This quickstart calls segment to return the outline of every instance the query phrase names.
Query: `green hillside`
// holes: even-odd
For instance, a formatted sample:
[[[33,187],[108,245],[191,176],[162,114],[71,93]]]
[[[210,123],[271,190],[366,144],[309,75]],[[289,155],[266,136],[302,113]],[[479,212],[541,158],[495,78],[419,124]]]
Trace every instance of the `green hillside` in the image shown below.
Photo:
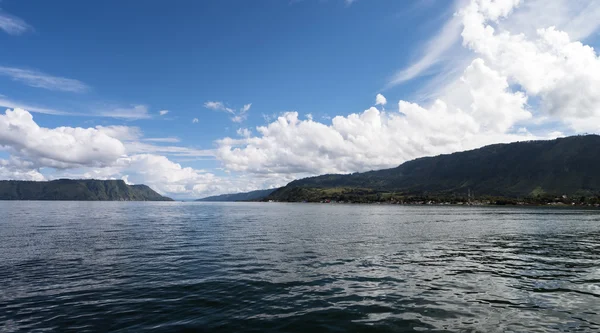
[[[407,162],[395,168],[347,175],[326,175],[297,180],[271,194],[268,199],[284,201],[312,201],[344,195],[354,197],[392,194],[410,196],[466,196],[469,191],[477,196],[526,197],[541,195],[597,195],[600,190],[600,136],[595,135],[569,137],[548,141],[533,141],[491,145],[478,149],[433,157],[421,158]]]
[[[0,181],[0,200],[88,200],[92,201],[96,200],[101,201],[171,201],[171,199],[160,195],[146,185],[128,185],[122,180],[77,180],[62,179],[58,180],[43,182],[27,181]]]

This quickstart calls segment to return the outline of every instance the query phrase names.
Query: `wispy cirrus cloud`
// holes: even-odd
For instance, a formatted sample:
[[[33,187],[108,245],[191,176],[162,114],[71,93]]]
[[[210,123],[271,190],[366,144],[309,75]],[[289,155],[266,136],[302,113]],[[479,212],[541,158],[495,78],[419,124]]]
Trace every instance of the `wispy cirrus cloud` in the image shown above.
[[[224,111],[229,113],[234,114],[235,112],[232,108],[226,107],[224,103],[219,101],[209,101],[204,103],[204,107],[212,110],[219,111]]]
[[[250,129],[246,128],[239,128],[236,132],[238,135],[243,137],[248,138],[252,135],[252,131]]]
[[[241,109],[240,111],[241,113],[245,113],[250,110],[250,109],[252,105],[252,103],[248,103],[250,104],[245,104]]]
[[[143,140],[149,142],[168,143],[179,143],[181,140],[179,138],[173,137],[166,137],[162,138],[147,138]]]
[[[143,134],[143,133],[139,127],[126,126],[122,125],[118,125],[102,126],[100,125],[95,127],[95,129],[109,136],[117,139],[121,141],[139,141]]]
[[[87,106],[83,106],[79,111],[73,112],[69,112],[50,107],[42,106],[26,102],[16,101],[9,98],[3,95],[0,95],[0,107],[15,109],[24,109],[30,112],[44,114],[62,116],[102,117],[129,120],[151,119],[152,117],[146,105],[134,105],[130,107],[120,107],[114,106],[111,108],[107,107],[103,108],[98,108]]]
[[[359,0],[342,0],[342,1],[346,7],[348,7],[352,5],[354,3],[358,1]],[[288,4],[291,5],[296,5],[296,4],[304,2],[304,0],[289,0]],[[319,3],[323,3],[328,2],[325,0],[320,0]]]
[[[80,93],[88,91],[90,87],[78,80],[55,76],[51,75],[35,70],[24,69],[20,68],[0,66],[0,75],[9,77],[13,80],[32,87],[45,89],[55,91],[59,91]]]
[[[73,115],[69,113],[51,108],[48,108],[17,101],[12,100],[0,94],[0,107],[15,109],[26,109],[32,112],[51,115]]]
[[[247,119],[247,113],[250,109],[252,105],[252,103],[248,103],[250,104],[245,104],[234,117],[231,118],[232,121],[238,123],[240,123]]]
[[[0,30],[2,30],[8,34],[13,35],[20,35],[28,31],[32,31],[33,27],[28,24],[22,19],[18,17],[11,15],[0,9]]]
[[[421,58],[395,73],[390,79],[387,85],[387,88],[398,85],[424,75],[433,67],[441,63],[448,63],[449,58],[448,53],[452,48],[461,49],[461,39],[462,23],[461,18],[453,14],[464,5],[465,0],[455,0],[453,6],[444,14],[451,17],[432,38],[426,42],[421,51]],[[452,55],[457,54],[453,51]]]
[[[207,159],[212,159],[216,156],[214,150],[198,149],[188,147],[155,145],[154,144],[137,141],[133,141],[124,143],[128,153],[133,154],[161,154],[178,157],[191,157]]]
[[[121,107],[99,112],[96,116],[100,116],[107,117],[123,119],[127,120],[131,120],[148,119],[152,117],[148,111],[148,107],[144,105],[135,105],[128,108]],[[91,116],[95,116],[93,113]]]
[[[118,140],[122,142],[125,146],[128,154],[136,154],[140,153],[147,154],[162,154],[181,157],[208,158],[214,157],[214,150],[205,150],[188,147],[168,145],[156,145],[153,143],[179,143],[180,139],[176,137],[155,137],[145,138],[143,133],[140,127],[119,125],[112,125],[110,126],[96,126],[95,129],[100,132]]]
[[[237,111],[234,109],[226,106],[224,102],[218,101],[209,101],[204,103],[205,108],[217,111],[222,111],[228,113],[233,116],[230,118],[233,122],[240,123],[247,119],[247,112],[252,108],[252,103],[245,104],[244,106]]]

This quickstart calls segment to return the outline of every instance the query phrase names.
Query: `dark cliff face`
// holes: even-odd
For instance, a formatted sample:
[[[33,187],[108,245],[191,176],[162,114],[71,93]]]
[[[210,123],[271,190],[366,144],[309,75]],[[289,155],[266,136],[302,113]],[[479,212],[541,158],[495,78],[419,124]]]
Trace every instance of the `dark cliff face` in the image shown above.
[[[79,180],[61,179],[47,182],[23,181],[0,181],[0,200],[49,200],[116,201],[171,201],[171,199],[160,195],[146,185],[128,185],[122,180]]]
[[[377,191],[396,191],[407,195],[467,193],[471,191],[479,195],[486,195],[516,197],[530,196],[538,193],[553,194],[598,194],[600,190],[600,135],[587,135],[570,137],[547,141],[533,141],[491,145],[479,149],[434,157],[426,157],[407,162],[395,168],[348,175],[326,175],[297,180],[271,194],[270,199],[296,201],[295,196],[309,189],[345,188],[366,189]]]

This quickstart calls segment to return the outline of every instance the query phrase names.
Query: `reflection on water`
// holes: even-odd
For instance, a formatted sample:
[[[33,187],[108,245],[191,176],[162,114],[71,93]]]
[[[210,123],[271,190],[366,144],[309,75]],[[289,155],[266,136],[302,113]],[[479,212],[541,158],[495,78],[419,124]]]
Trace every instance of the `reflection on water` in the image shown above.
[[[93,202],[0,202],[0,332],[54,331],[58,332],[133,331],[246,331],[267,332],[346,331],[513,332],[600,331],[600,212],[556,209],[365,206],[358,205],[149,203]]]

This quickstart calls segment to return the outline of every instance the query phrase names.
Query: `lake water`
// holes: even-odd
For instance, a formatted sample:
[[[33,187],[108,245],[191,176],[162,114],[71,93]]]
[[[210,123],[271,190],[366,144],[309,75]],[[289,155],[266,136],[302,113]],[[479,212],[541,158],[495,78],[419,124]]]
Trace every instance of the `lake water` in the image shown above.
[[[600,211],[535,208],[508,208],[240,203],[46,202],[0,202],[0,332],[145,332],[413,332],[600,332]]]

